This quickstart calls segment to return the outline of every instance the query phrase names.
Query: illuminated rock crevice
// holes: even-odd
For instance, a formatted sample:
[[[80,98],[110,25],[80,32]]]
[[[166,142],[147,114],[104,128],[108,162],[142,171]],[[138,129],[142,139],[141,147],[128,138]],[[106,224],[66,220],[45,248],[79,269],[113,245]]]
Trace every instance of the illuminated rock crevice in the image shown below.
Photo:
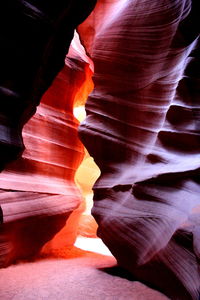
[[[200,195],[199,181],[200,171],[199,112],[199,22],[197,0],[178,0],[174,1],[158,0],[153,1],[145,0],[99,0],[95,9],[86,21],[78,27],[81,40],[94,63],[94,89],[86,104],[87,117],[80,127],[80,137],[100,169],[101,175],[94,185],[94,206],[92,211],[99,225],[98,234],[116,258],[120,266],[126,269],[138,279],[162,291],[172,299],[197,300],[200,292],[199,257],[199,227]],[[35,117],[24,128],[24,138],[28,146],[22,158],[10,164],[2,174],[2,188],[0,196],[3,210],[3,222],[1,238],[1,260],[3,265],[22,257],[32,255],[38,251],[45,242],[51,241],[42,248],[47,252],[56,244],[52,238],[64,225],[69,214],[79,205],[81,197],[73,182],[74,173],[83,156],[83,149],[77,137],[77,123],[72,114],[72,104],[79,92],[85,95],[84,88],[76,91],[75,79],[80,70],[84,70],[78,78],[78,87],[82,86],[82,81],[88,65],[76,54],[68,60],[64,69],[55,80],[58,91],[53,85],[44,97]],[[41,89],[34,95],[42,94],[58,71],[67,44],[51,54],[59,56],[59,62],[51,63],[46,70],[51,75],[45,84],[40,76],[36,82]],[[69,227],[65,227],[55,238],[62,248],[62,234],[66,235],[65,230],[72,229],[72,238],[77,228],[78,211]],[[13,108],[10,118],[16,124],[23,124]],[[1,145],[3,149],[1,159],[3,165],[7,160],[5,148]],[[38,89],[28,89],[25,94],[32,94]],[[35,103],[26,117],[30,117],[35,108]],[[80,7],[73,2],[72,6],[79,11]],[[60,45],[60,34],[54,45]],[[60,79],[65,81],[60,90]],[[89,1],[91,6],[88,12],[92,9],[94,1]],[[43,61],[48,64],[51,55]],[[71,39],[71,26],[67,42]],[[2,92],[9,91],[6,84]],[[5,117],[3,127],[9,123]],[[62,28],[56,27],[56,35]],[[15,146],[20,139],[14,138]],[[79,22],[73,22],[73,29]],[[76,14],[71,10],[71,18]],[[10,161],[15,155],[8,156]],[[85,7],[81,7],[85,16]],[[67,79],[62,77],[67,72]],[[17,82],[24,82],[24,77]],[[64,101],[57,101],[60,96]],[[31,211],[27,206],[29,200]]]
[[[199,178],[200,174],[199,103],[199,91],[197,87],[199,80],[199,52],[197,12],[196,1],[135,1],[123,0],[121,1],[98,1],[97,6],[90,16],[79,28],[79,33],[94,62],[94,89],[86,104],[87,117],[80,127],[80,137],[101,170],[101,175],[94,186],[94,206],[92,211],[99,225],[98,234],[113,254],[117,258],[119,265],[129,270],[137,278],[163,291],[172,299],[198,299],[200,287],[199,260],[199,221],[200,193]]]
[[[79,139],[77,130],[79,122],[73,115],[74,106],[83,104],[87,97],[87,93],[92,87],[91,79],[92,71],[89,62],[84,61],[81,57],[78,48],[73,48],[72,44],[68,56],[65,60],[65,66],[55,79],[52,85],[44,95],[38,108],[36,113],[23,129],[23,137],[26,148],[21,158],[7,165],[6,169],[0,174],[0,203],[3,214],[3,224],[1,230],[1,266],[7,265],[19,259],[32,257],[37,254],[44,244],[48,242],[41,251],[45,254],[62,251],[62,248],[71,247],[76,239],[80,215],[84,209],[83,198],[74,181],[75,174],[84,156],[84,149]]]

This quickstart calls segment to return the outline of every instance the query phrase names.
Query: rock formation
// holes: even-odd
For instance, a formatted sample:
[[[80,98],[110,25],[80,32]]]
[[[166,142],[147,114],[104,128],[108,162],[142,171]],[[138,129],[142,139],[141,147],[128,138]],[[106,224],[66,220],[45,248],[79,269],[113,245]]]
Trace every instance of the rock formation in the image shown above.
[[[0,2],[0,25],[1,29],[0,62],[1,66],[0,89],[1,104],[0,109],[0,169],[3,169],[6,163],[16,158],[23,151],[24,147],[22,139],[22,127],[35,112],[36,108],[43,94],[51,84],[54,78],[64,65],[64,60],[74,33],[74,28],[86,18],[94,7],[96,0],[62,0],[57,3],[57,1],[23,0],[9,0]]]
[[[74,183],[74,175],[84,155],[83,147],[80,142],[77,136],[77,128],[79,124],[73,115],[73,103],[77,88],[82,82],[84,78],[84,70],[80,63],[76,64],[67,59],[64,69],[59,73],[50,89],[45,94],[39,107],[35,115],[25,126],[23,132],[23,136],[26,149],[21,158],[9,164],[5,170],[0,174],[0,181],[1,193],[0,202],[3,212],[3,230],[6,240],[10,243],[9,252],[3,260],[10,262],[16,258],[20,258],[35,254],[45,242],[49,240],[64,226],[69,215],[81,202],[82,198]],[[72,232],[76,232],[76,224],[74,223],[71,229],[71,236],[66,236],[65,243],[73,243],[73,239]],[[67,66],[67,63],[75,64]],[[79,66],[79,72],[76,71]]]
[[[45,254],[50,251],[60,251],[63,247],[73,245],[78,227],[78,222],[80,214],[83,210],[82,197],[74,182],[75,173],[83,158],[84,154],[84,150],[83,146],[78,138],[77,131],[79,123],[73,114],[73,108],[76,102],[81,103],[86,96],[88,80],[91,77],[92,71],[89,63],[82,59],[84,52],[82,53],[72,46],[65,60],[65,66],[55,79],[52,85],[44,95],[35,115],[32,118],[24,127],[23,134],[24,143],[26,148],[21,158],[19,158],[14,162],[9,163],[6,168],[0,175],[0,203],[3,213],[3,225],[1,226],[0,241],[0,265],[5,266],[19,259],[35,256],[45,243],[48,242],[42,250]],[[67,220],[72,211],[73,213],[68,220]],[[80,92],[81,90],[85,91],[85,94]],[[57,232],[59,233],[54,237]]]
[[[118,264],[128,270],[138,279],[162,291],[173,300],[197,300],[200,292],[200,276],[199,272],[200,250],[200,196],[199,78],[200,51],[199,46],[199,21],[197,0],[99,0],[93,13],[78,29],[83,44],[94,63],[94,89],[86,105],[87,117],[80,127],[80,137],[102,172],[94,187],[94,202],[93,213],[99,225],[98,234],[116,257]],[[27,148],[22,158],[10,165],[2,174],[3,185],[0,196],[3,210],[0,247],[3,262],[34,254],[48,240],[63,227],[69,214],[79,203],[78,196],[69,181],[73,179],[73,166],[77,166],[81,156],[72,158],[77,140],[73,121],[65,112],[67,102],[55,102],[55,93],[50,91],[51,97],[44,96],[42,105],[35,116],[26,126]],[[34,112],[40,98],[62,66],[74,29],[92,10],[95,1],[60,1],[59,4],[52,2],[32,0],[1,3],[1,28],[6,28],[3,37],[1,98],[1,169],[7,161],[14,159],[23,148],[21,130],[24,124]],[[67,128],[70,138],[69,156],[64,160],[66,144],[63,140],[63,128]],[[6,178],[12,175],[10,170],[15,170],[15,192]],[[66,180],[74,197],[66,201]],[[41,138],[48,144],[48,134],[56,144],[42,147]],[[53,155],[49,161],[47,148]],[[74,64],[77,60],[71,59],[69,64]],[[52,131],[48,129],[47,123],[51,124]],[[41,119],[44,125],[38,128]],[[73,88],[69,87],[69,93],[73,93]],[[26,188],[22,189],[27,177]],[[42,155],[42,163],[37,163]],[[29,200],[30,207],[26,207]]]
[[[98,234],[109,248],[121,266],[127,269],[137,278],[164,292],[172,299],[198,299],[200,288],[199,260],[200,256],[200,223],[199,219],[200,205],[200,172],[199,73],[199,44],[198,40],[199,28],[197,1],[186,0],[168,1],[161,0],[149,1],[121,0],[117,1],[98,1],[97,6],[90,16],[79,28],[81,38],[94,63],[94,83],[95,87],[86,104],[87,117],[80,127],[80,136],[90,154],[100,168],[101,175],[94,186],[94,202],[93,213],[99,226]]]

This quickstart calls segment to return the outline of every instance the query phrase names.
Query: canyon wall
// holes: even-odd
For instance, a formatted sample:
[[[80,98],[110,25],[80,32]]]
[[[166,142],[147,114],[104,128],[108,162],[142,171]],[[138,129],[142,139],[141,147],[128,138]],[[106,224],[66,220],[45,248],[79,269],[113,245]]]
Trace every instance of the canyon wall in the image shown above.
[[[172,299],[198,300],[200,289],[199,259],[200,255],[200,197],[200,192],[199,81],[199,22],[197,0],[99,0],[92,14],[78,28],[81,40],[94,64],[94,89],[87,101],[86,109],[87,117],[80,127],[80,137],[101,170],[101,175],[94,185],[94,206],[92,211],[99,226],[98,234],[117,259],[119,265],[129,271],[136,278],[162,291]],[[77,123],[72,114],[72,104],[76,97],[74,93],[74,81],[78,80],[77,85],[81,86],[82,78],[75,76],[88,65],[79,57],[74,56],[67,60],[64,68],[55,80],[55,84],[47,91],[36,114],[24,128],[24,138],[26,149],[22,157],[7,166],[1,174],[1,233],[0,237],[1,265],[6,265],[20,258],[32,256],[64,226],[69,215],[80,203],[81,198],[73,183],[74,172],[80,162],[83,151],[77,138]],[[6,28],[1,59],[3,76],[0,91],[2,96],[0,157],[1,169],[5,168],[5,163],[16,158],[23,149],[21,134],[22,127],[33,114],[41,96],[64,64],[64,58],[73,35],[73,30],[92,10],[95,1],[61,1],[58,5],[53,2],[39,5],[38,0],[26,1],[14,1],[15,5],[1,4],[1,28]]]
[[[0,2],[0,23],[1,31],[0,62],[1,66],[0,89],[1,102],[0,113],[0,171],[4,168],[6,163],[17,158],[22,152],[24,148],[22,137],[22,129],[24,125],[36,111],[36,107],[39,103],[43,94],[48,88],[57,74],[64,66],[64,61],[74,34],[74,29],[87,17],[94,7],[96,0],[62,0],[58,2],[54,0],[50,2],[37,0],[9,0]]]
[[[43,252],[46,253],[63,247],[72,246],[75,241],[79,217],[83,210],[82,197],[74,182],[75,173],[84,155],[84,149],[77,135],[78,120],[73,116],[73,108],[76,102],[84,102],[87,94],[87,84],[85,84],[92,73],[90,64],[83,50],[72,46],[66,59],[65,57],[74,34],[74,28],[90,13],[96,1],[60,1],[59,4],[39,1],[8,1],[0,4],[2,19],[1,67],[0,90],[1,95],[0,114],[0,163],[2,171],[0,175],[0,200],[1,214],[0,237],[0,266],[6,266],[20,259],[35,257],[44,245]],[[28,120],[35,111],[41,97],[47,89],[33,118],[29,121]],[[21,157],[19,154],[24,150],[24,144],[26,148]],[[58,74],[52,83],[53,78]],[[51,87],[47,90],[51,83]]]
[[[78,121],[73,115],[73,108],[75,97],[86,78],[85,74],[89,67],[87,63],[79,61],[74,58],[66,58],[65,66],[55,79],[52,85],[44,95],[36,113],[23,129],[23,137],[26,148],[21,158],[7,165],[6,169],[0,174],[0,202],[3,213],[2,240],[2,247],[6,248],[6,255],[2,252],[2,263],[8,264],[18,258],[23,258],[36,254],[43,244],[52,238],[65,224],[70,213],[80,205],[82,201],[82,197],[74,182],[75,173],[83,158],[84,154],[83,146],[79,140],[77,135]],[[72,245],[76,236],[77,224],[77,219],[82,209],[73,214],[72,224],[65,229],[65,236],[62,241],[62,246]],[[51,249],[54,244],[56,248],[61,248],[61,240],[57,246],[55,241],[51,241]]]
[[[94,185],[94,206],[92,211],[99,226],[98,234],[117,259],[120,266],[128,270],[137,278],[164,292],[172,299],[198,299],[200,287],[199,258],[200,224],[199,220],[200,206],[200,187],[199,183],[200,173],[199,73],[199,27],[197,1],[150,1],[146,0],[138,1],[122,0],[120,1],[98,1],[96,8],[85,22],[79,26],[79,33],[82,41],[94,61],[94,89],[86,104],[87,117],[79,129],[81,139],[101,170],[101,175]]]

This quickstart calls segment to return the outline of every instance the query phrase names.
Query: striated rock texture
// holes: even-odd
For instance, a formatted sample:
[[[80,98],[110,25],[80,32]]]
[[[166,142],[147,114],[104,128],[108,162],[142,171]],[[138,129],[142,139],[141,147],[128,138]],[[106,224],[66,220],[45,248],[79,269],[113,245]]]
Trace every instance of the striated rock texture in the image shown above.
[[[23,132],[23,137],[26,148],[21,158],[7,165],[7,167],[0,175],[0,203],[3,213],[3,223],[1,227],[0,238],[0,265],[5,266],[19,259],[30,257],[36,254],[47,241],[51,240],[58,231],[63,230],[56,237],[43,248],[43,252],[47,253],[53,249],[60,249],[64,246],[72,245],[76,237],[77,225],[83,207],[79,206],[82,200],[82,197],[74,182],[75,173],[84,155],[84,151],[83,146],[77,136],[77,130],[79,123],[73,114],[74,101],[81,101],[80,97],[77,96],[87,80],[87,73],[91,72],[89,64],[79,58],[76,49],[70,49],[70,56],[66,58],[64,68],[57,76],[52,85],[44,95],[35,115],[25,126]],[[72,211],[74,211],[69,220],[67,220]]]
[[[91,210],[93,206],[93,193],[92,189],[95,182],[100,175],[100,171],[99,169],[94,162],[93,158],[87,153],[86,152],[84,159],[78,169],[75,176],[75,180],[76,184],[80,187],[82,194],[85,200],[85,209],[80,218],[78,234],[82,236],[89,237],[98,237],[96,236],[97,228],[97,224],[94,219],[94,218],[91,214]]]
[[[80,136],[101,170],[101,175],[94,187],[94,204],[93,213],[99,225],[98,233],[117,259],[119,265],[131,272],[136,278],[149,284],[165,293],[173,300],[195,300],[199,298],[200,288],[199,260],[200,256],[200,196],[200,185],[199,88],[199,12],[196,0],[99,0],[95,10],[87,21],[79,27],[81,39],[94,62],[95,70],[94,80],[95,88],[87,103],[87,118],[80,128]],[[65,96],[62,101],[54,101],[63,89],[50,90],[50,96],[45,95],[42,104],[37,113],[24,130],[27,148],[22,158],[8,166],[2,175],[0,196],[1,204],[0,261],[3,266],[23,257],[32,256],[63,227],[69,214],[79,204],[80,198],[72,183],[75,168],[79,164],[81,153],[75,131],[76,123],[71,115],[66,114],[65,110],[71,109],[71,102]],[[21,134],[22,128],[35,111],[41,97],[63,65],[65,56],[75,28],[87,16],[94,6],[95,0],[54,2],[33,0],[11,0],[0,3],[1,41],[1,65],[0,90],[1,94],[0,119],[0,168],[13,159],[24,149]],[[74,94],[74,88],[69,85],[69,95]],[[68,61],[73,68],[76,58]],[[66,133],[70,139],[63,140]],[[74,74],[69,74],[73,83]],[[69,101],[69,108],[65,101]]]
[[[0,59],[1,70],[0,81],[0,96],[1,100],[0,109],[0,170],[2,170],[7,162],[16,159],[24,148],[21,132],[24,125],[35,112],[36,108],[43,94],[51,84],[54,78],[64,65],[64,60],[74,33],[74,28],[87,17],[94,7],[96,0],[70,0],[50,1],[46,0],[42,1],[38,0],[9,0],[0,2],[0,26],[1,30]]]
[[[94,202],[93,213],[99,225],[98,234],[116,257],[119,265],[129,270],[135,277],[160,290],[174,300],[197,300],[200,292],[200,179],[200,95],[199,88],[200,46],[198,38],[200,30],[198,1],[186,0],[119,0],[117,1],[99,1],[93,13],[79,28],[81,38],[94,62],[94,90],[90,96],[86,105],[87,117],[80,127],[80,137],[100,168],[101,175],[94,186]]]
[[[77,58],[78,54],[71,50],[72,54],[65,62],[65,57],[74,34],[74,28],[87,17],[95,5],[96,0],[62,0],[58,3],[54,1],[24,0],[1,1],[0,8],[1,41],[0,48],[0,63],[1,67],[0,84],[0,170],[7,167],[0,175],[0,265],[5,266],[19,259],[30,257],[34,256],[46,242],[50,240],[65,224],[70,213],[79,206],[82,198],[74,183],[74,174],[83,156],[83,148],[77,137],[77,130],[78,122],[72,115],[73,104],[84,82],[89,65],[83,60]],[[73,243],[75,235],[77,219],[80,214],[79,208],[68,222],[69,227],[60,234],[56,239],[60,245],[64,231],[69,240],[69,244]],[[9,164],[8,163],[20,156],[24,148],[22,137],[22,129],[24,125],[35,112],[42,96],[57,75],[53,84],[43,97],[42,102],[33,118],[26,125],[23,132],[23,136],[26,147],[22,157]],[[62,72],[57,74],[63,68]]]

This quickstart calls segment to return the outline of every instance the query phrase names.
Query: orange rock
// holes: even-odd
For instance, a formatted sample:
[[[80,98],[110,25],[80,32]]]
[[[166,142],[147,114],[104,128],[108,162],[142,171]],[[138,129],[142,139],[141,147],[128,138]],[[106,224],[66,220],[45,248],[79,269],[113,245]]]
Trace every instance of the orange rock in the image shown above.
[[[0,174],[0,203],[3,213],[3,243],[5,250],[1,255],[1,265],[8,264],[16,260],[36,255],[41,248],[47,241],[51,241],[43,250],[45,253],[73,245],[78,228],[78,221],[83,210],[83,205],[79,206],[83,200],[82,196],[75,184],[74,179],[75,173],[83,158],[84,154],[84,149],[78,137],[77,130],[79,123],[73,114],[74,101],[78,101],[84,104],[87,89],[86,87],[90,71],[88,63],[81,59],[75,50],[72,57],[66,57],[65,66],[55,79],[52,85],[44,95],[35,115],[25,126],[23,132],[24,141],[26,148],[21,158],[9,164],[5,170]],[[85,90],[81,98],[80,90]],[[57,234],[52,241],[53,236],[61,230],[60,234]],[[73,213],[68,221],[67,220],[72,211]]]

